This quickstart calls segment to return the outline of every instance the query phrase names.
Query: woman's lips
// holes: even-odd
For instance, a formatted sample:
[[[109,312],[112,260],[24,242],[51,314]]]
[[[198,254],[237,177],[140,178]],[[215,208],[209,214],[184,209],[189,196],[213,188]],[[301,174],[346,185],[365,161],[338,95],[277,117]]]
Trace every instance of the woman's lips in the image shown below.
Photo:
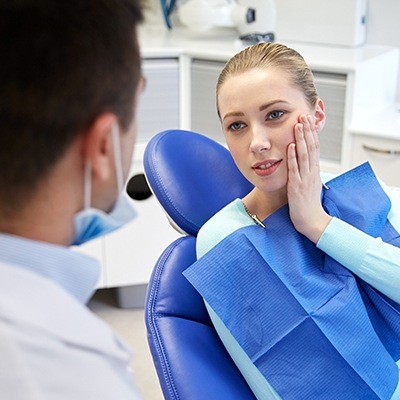
[[[258,176],[268,176],[274,173],[278,168],[282,161],[283,160],[276,160],[272,161],[267,161],[255,164],[252,168]]]

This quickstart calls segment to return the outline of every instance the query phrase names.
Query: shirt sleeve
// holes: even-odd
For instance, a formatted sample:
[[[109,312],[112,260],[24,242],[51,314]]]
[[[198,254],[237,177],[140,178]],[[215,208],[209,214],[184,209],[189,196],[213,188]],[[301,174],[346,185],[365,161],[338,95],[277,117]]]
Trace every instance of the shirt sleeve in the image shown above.
[[[336,218],[333,218],[318,241],[317,247],[333,258],[369,284],[396,302],[400,304],[400,248],[384,242],[379,238],[374,238],[343,221]],[[400,203],[397,198],[397,194],[390,193],[390,190],[384,187],[392,202],[392,207],[388,218],[397,231],[400,226]]]

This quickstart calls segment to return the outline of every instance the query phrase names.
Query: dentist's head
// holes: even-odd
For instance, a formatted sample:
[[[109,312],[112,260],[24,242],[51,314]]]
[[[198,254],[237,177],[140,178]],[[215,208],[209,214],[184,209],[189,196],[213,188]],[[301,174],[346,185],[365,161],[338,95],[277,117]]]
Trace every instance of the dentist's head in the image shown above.
[[[2,56],[0,69],[0,231],[46,241],[68,245],[73,242],[76,234],[76,216],[90,208],[109,214],[113,212],[130,167],[136,133],[135,113],[139,96],[143,88],[140,54],[135,26],[143,20],[139,1],[118,0],[52,1],[17,0],[0,5],[0,52]]]

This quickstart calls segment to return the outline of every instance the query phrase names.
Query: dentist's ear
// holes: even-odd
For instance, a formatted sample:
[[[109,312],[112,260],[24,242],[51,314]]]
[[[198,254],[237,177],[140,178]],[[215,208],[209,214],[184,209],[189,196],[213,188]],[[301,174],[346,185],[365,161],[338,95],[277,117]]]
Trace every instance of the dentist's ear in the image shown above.
[[[318,98],[315,107],[314,113],[315,127],[319,134],[322,130],[325,124],[326,117],[325,110],[325,106],[323,101],[322,100]]]
[[[86,134],[85,153],[85,159],[90,162],[92,169],[92,179],[103,181],[108,180],[112,173],[114,175],[114,162],[112,133],[113,126],[116,124],[116,116],[111,113],[105,113],[96,118],[96,119],[87,130]]]

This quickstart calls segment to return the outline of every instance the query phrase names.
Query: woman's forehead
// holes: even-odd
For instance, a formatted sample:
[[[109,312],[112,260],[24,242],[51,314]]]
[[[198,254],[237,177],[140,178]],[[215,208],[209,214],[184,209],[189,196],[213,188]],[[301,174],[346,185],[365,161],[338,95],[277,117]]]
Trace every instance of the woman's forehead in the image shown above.
[[[290,84],[287,80],[277,79],[262,83],[251,85],[244,85],[241,89],[239,86],[229,89],[229,82],[227,82],[227,86],[222,90],[218,97],[218,111],[222,121],[229,116],[248,115],[262,113],[274,107],[289,107],[294,110],[295,109],[304,110],[300,112],[307,112],[312,109],[306,98],[304,92],[297,87]]]
[[[302,93],[299,89],[293,85],[288,73],[287,72],[274,69],[258,69],[254,69],[229,76],[220,87],[218,93],[218,103],[224,102],[235,99],[239,101],[243,96],[256,96],[260,95],[267,96],[275,96],[279,94],[281,96],[297,96]]]
[[[230,90],[245,87],[248,85],[255,85],[262,84],[266,85],[276,83],[278,83],[283,86],[286,85],[291,85],[292,83],[291,77],[287,71],[274,68],[253,68],[248,70],[234,73],[226,77],[225,81],[220,85],[218,93],[226,89]]]

